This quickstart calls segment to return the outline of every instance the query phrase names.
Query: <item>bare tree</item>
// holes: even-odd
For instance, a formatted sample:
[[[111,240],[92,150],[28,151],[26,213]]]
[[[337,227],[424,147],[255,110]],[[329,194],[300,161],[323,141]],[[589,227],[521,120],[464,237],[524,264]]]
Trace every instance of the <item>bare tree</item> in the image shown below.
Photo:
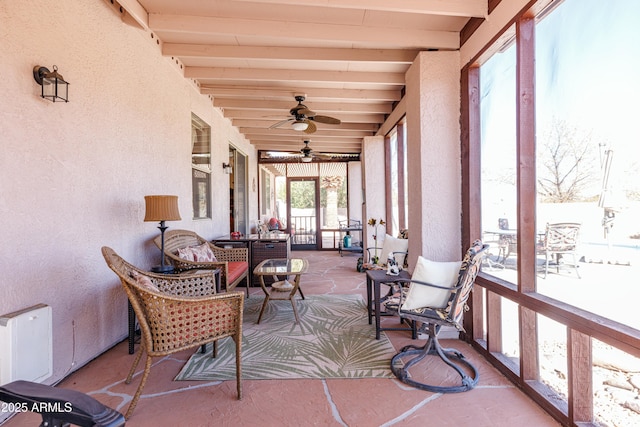
[[[579,135],[575,128],[570,128],[566,122],[554,119],[548,131],[542,138],[538,138],[538,178],[538,190],[543,202],[565,203],[583,200],[591,195],[584,194],[587,190],[597,183],[599,176],[596,157],[597,147],[592,141],[590,135]]]

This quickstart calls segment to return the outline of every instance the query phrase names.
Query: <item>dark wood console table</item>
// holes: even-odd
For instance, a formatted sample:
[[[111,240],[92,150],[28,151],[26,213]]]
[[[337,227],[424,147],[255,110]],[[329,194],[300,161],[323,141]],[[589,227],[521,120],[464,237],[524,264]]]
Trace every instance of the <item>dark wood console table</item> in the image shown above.
[[[253,270],[263,261],[267,259],[280,258],[289,258],[290,254],[290,235],[285,233],[267,233],[262,235],[256,234],[251,234],[237,238],[233,238],[229,235],[220,237],[212,240],[215,245],[221,247],[243,247],[248,249],[249,265],[248,281],[250,286],[260,287],[260,277],[253,275]],[[266,281],[270,284],[270,278]]]

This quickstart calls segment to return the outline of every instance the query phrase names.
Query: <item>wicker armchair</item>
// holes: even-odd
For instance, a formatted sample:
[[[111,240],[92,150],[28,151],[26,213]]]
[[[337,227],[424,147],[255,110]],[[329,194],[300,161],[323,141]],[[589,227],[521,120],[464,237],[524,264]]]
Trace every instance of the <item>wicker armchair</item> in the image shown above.
[[[147,354],[144,371],[139,385],[125,415],[128,420],[136,406],[150,371],[152,358],[164,356],[209,343],[214,343],[213,357],[216,356],[215,341],[225,337],[232,337],[236,345],[236,374],[238,399],[242,399],[241,374],[241,351],[244,296],[241,292],[232,292],[221,294],[215,294],[215,275],[211,272],[204,271],[193,273],[170,275],[152,273],[143,271],[128,263],[116,254],[111,248],[103,247],[102,252],[107,264],[119,277],[138,319],[141,331],[141,345],[126,380],[129,385],[144,351]]]
[[[192,231],[176,229],[167,231],[165,234],[164,255],[166,260],[173,265],[176,270],[180,272],[197,269],[210,269],[221,268],[221,282],[227,291],[233,290],[243,279],[247,278],[249,272],[248,253],[248,248],[221,248],[213,244]],[[217,260],[216,262],[196,262],[183,259],[178,256],[178,249],[200,245],[204,243],[208,244],[215,256]],[[158,248],[162,247],[161,236],[158,236],[154,241]],[[247,296],[249,285],[247,282]]]
[[[405,292],[400,292],[399,301],[388,300],[386,307],[388,311],[395,311],[403,319],[421,324],[419,331],[429,336],[424,346],[408,345],[402,348],[391,360],[391,368],[394,374],[400,381],[420,389],[438,393],[450,393],[467,391],[475,387],[479,378],[479,372],[458,350],[442,348],[438,339],[438,334],[442,326],[453,326],[460,331],[464,331],[461,322],[468,298],[489,245],[483,244],[480,240],[476,240],[468,251],[460,266],[455,286],[450,288],[410,279],[398,279],[396,283],[406,289],[407,284],[437,291],[444,290],[450,294],[444,306],[405,309],[406,296]],[[409,373],[409,369],[414,365],[424,359],[428,355],[436,355],[447,365],[455,370],[461,379],[461,384],[448,386],[423,383]]]

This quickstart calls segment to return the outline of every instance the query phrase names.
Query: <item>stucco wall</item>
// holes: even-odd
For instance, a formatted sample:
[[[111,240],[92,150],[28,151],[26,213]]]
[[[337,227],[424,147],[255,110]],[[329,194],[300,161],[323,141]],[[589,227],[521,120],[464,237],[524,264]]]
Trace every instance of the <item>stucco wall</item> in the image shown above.
[[[227,161],[229,143],[250,157],[249,184],[255,177],[255,152],[213,105],[208,97],[200,95],[173,61],[161,56],[158,44],[148,33],[126,24],[107,2],[79,0],[54,1],[50,0],[0,1],[0,63],[2,67],[0,110],[1,131],[0,178],[0,211],[3,229],[0,251],[0,315],[42,302],[53,307],[54,374],[49,383],[59,379],[122,339],[126,333],[126,299],[116,278],[103,261],[99,248],[106,244],[132,263],[147,268],[159,262],[159,251],[151,242],[158,232],[156,223],[144,223],[144,194],[178,194],[182,221],[166,223],[170,228],[190,228],[208,238],[228,232],[228,176],[223,174],[221,163]],[[191,112],[212,126],[212,180],[213,220],[192,221],[191,201]],[[40,88],[31,76],[34,65],[51,66],[56,63],[61,74],[70,82],[69,103],[53,103],[39,97]],[[250,189],[249,213],[252,221],[257,217],[257,194]]]
[[[409,268],[413,268],[418,254],[436,261],[461,260],[461,185],[460,130],[459,120],[460,114],[459,52],[421,52],[406,74],[407,94],[407,160],[409,199],[408,209],[409,239]]]
[[[373,228],[367,225],[369,219],[374,218],[379,221],[381,219],[387,220],[386,215],[385,164],[384,136],[376,136],[374,137],[365,137],[363,141],[362,158],[364,198],[363,211],[363,239],[365,248],[372,248],[376,246],[372,236],[374,232]],[[377,231],[380,239],[378,246],[381,247],[386,229],[385,227],[379,227]]]

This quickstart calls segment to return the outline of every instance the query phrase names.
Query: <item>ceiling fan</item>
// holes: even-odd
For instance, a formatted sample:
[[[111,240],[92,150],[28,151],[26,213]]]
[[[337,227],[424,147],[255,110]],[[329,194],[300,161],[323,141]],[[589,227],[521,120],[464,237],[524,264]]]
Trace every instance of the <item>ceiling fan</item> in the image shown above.
[[[336,125],[341,123],[340,119],[328,116],[318,115],[301,102],[305,101],[305,96],[301,95],[295,95],[294,99],[299,103],[289,111],[292,117],[274,124],[269,127],[270,129],[279,127],[291,121],[291,126],[293,130],[300,131],[309,134],[316,132],[317,128],[314,122]]]
[[[307,162],[311,162],[313,157],[313,151],[309,146],[310,140],[306,140],[302,142],[306,145],[299,151],[302,153],[301,161],[307,163]]]
[[[315,158],[326,160],[330,160],[332,156],[330,154],[316,153],[309,146],[310,140],[305,140],[302,142],[306,145],[300,150],[301,155],[300,160],[305,163],[311,162]]]

